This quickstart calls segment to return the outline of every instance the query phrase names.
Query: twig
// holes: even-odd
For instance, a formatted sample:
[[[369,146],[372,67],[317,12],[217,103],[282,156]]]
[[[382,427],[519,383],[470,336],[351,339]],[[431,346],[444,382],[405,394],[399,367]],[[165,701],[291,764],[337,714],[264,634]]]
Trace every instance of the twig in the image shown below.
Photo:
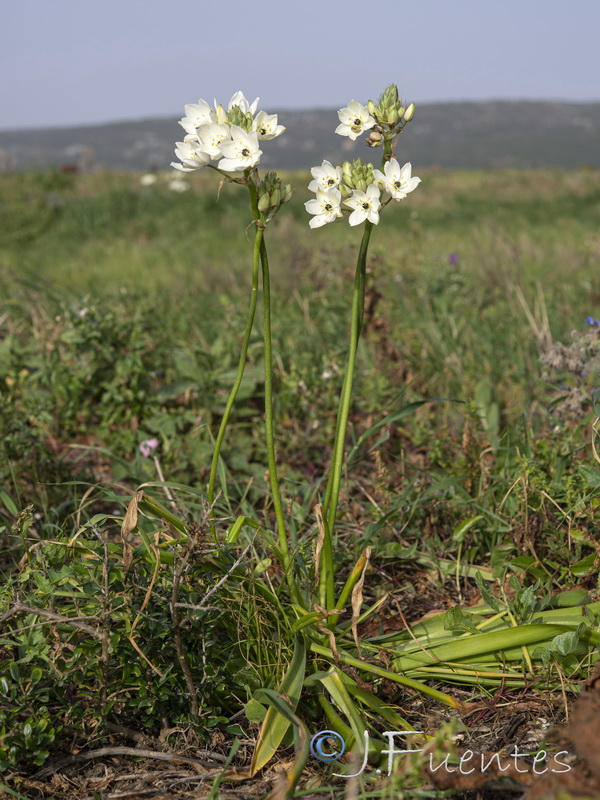
[[[249,544],[244,550],[239,557],[228,570],[222,578],[217,582],[213,588],[206,593],[198,605],[194,605],[181,603],[175,603],[175,606],[192,608],[198,610],[206,610],[203,606],[203,604],[211,595],[215,593],[220,586],[227,580],[230,575],[242,561],[244,557],[250,548]]]
[[[76,621],[81,617],[72,618],[46,610],[29,606],[19,602],[14,604],[11,608],[0,617],[0,624],[11,618],[20,614],[32,614],[44,617],[54,622],[67,624],[76,629],[84,631],[99,641],[103,641],[103,634],[96,629],[84,623]],[[84,617],[90,620],[91,617]]]
[[[38,780],[56,772],[60,769],[71,764],[92,759],[120,755],[190,764],[200,774],[209,777],[208,769],[214,767],[216,772],[220,772],[222,768],[216,769],[215,764],[201,759],[192,758],[176,754],[128,747],[116,746],[118,747],[106,747],[95,750],[82,752],[69,756],[42,769],[32,777]]]
[[[177,602],[180,584],[183,573],[187,565],[191,551],[189,549],[185,556],[180,559],[174,572],[170,608],[174,629],[174,637],[177,656],[188,690],[191,702],[191,711],[195,716],[199,716],[199,706],[197,690],[194,683],[184,646],[181,631],[181,625]]]
[[[142,613],[149,602],[157,576],[160,563],[160,554],[155,544],[150,546],[154,554],[155,560],[155,566],[153,574],[141,607],[132,625],[128,638],[130,642],[136,651],[157,674],[162,678],[163,674],[148,658],[137,644],[134,638],[134,632]]]

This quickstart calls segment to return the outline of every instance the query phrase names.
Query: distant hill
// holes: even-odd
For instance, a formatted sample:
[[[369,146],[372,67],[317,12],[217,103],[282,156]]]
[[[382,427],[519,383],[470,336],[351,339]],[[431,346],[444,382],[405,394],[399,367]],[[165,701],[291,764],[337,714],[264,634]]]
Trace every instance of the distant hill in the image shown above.
[[[586,166],[600,168],[600,103],[500,102],[458,102],[418,105],[415,119],[403,133],[398,154],[419,167],[438,166],[445,168],[564,168]],[[0,169],[20,169],[75,164],[86,169],[97,168],[133,170],[166,169],[174,158],[174,142],[184,137],[176,119],[147,119],[101,125],[40,130],[0,131]],[[264,144],[262,165],[269,168],[307,169],[327,158],[335,163],[360,156],[366,160],[378,160],[378,153],[369,151],[361,139],[354,143],[333,133],[338,121],[335,109],[279,112],[279,122],[288,128],[285,135]]]

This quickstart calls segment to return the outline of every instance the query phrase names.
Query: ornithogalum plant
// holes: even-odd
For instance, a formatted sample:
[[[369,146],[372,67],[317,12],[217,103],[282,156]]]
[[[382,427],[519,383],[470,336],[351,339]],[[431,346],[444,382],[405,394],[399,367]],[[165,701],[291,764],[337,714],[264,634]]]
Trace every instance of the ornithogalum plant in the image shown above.
[[[231,98],[227,110],[215,102],[214,109],[202,100],[186,107],[186,115],[180,122],[187,136],[177,144],[175,168],[187,172],[208,166],[225,180],[247,186],[254,229],[251,294],[237,373],[217,434],[208,487],[208,503],[214,510],[220,461],[223,438],[242,379],[257,306],[260,272],[262,276],[264,313],[265,409],[265,441],[278,545],[273,550],[282,567],[283,581],[278,589],[271,581],[254,581],[251,588],[270,606],[295,649],[276,693],[271,688],[277,675],[252,698],[268,705],[249,772],[251,776],[270,760],[292,724],[295,734],[298,754],[281,797],[290,797],[308,755],[308,736],[299,699],[308,691],[312,718],[319,706],[330,729],[343,738],[348,749],[353,742],[364,758],[381,752],[383,744],[365,734],[381,725],[408,732],[412,727],[389,705],[340,668],[345,665],[376,681],[384,678],[428,695],[432,699],[455,708],[461,703],[423,682],[429,680],[490,686],[523,685],[524,674],[535,675],[536,666],[527,646],[563,647],[566,635],[571,646],[595,646],[600,640],[600,631],[581,625],[581,602],[556,614],[538,605],[529,589],[523,591],[528,602],[500,603],[487,589],[479,573],[475,575],[485,604],[464,614],[459,608],[402,632],[359,640],[358,624],[375,611],[385,598],[364,610],[362,590],[371,552],[367,547],[341,587],[335,581],[334,544],[345,444],[358,346],[363,325],[367,253],[373,230],[391,201],[402,201],[421,183],[408,162],[401,166],[395,154],[399,135],[415,114],[414,104],[405,105],[393,84],[379,98],[364,105],[352,100],[339,113],[338,134],[354,140],[367,132],[366,145],[382,154],[378,168],[359,159],[336,166],[326,160],[312,169],[309,188],[316,196],[305,204],[313,230],[347,217],[350,227],[364,225],[354,277],[349,343],[325,492],[315,509],[318,525],[314,562],[315,581],[309,581],[288,540],[276,462],[273,405],[270,284],[265,229],[292,195],[274,171],[261,178],[258,170],[262,143],[285,132],[275,116],[258,110],[258,99],[251,105],[239,91]],[[228,530],[225,542],[232,543],[246,523],[258,532],[270,529],[268,521],[238,517]],[[454,535],[461,536],[481,518],[476,516],[457,528]],[[167,511],[154,502],[150,509],[172,523]],[[377,657],[387,647],[389,667],[378,666]],[[273,657],[257,648],[257,658],[265,658],[265,672]]]
[[[389,86],[378,102],[365,106],[353,100],[339,114],[338,134],[354,139],[369,130],[367,145],[382,150],[381,171],[359,160],[336,167],[327,161],[312,169],[311,188],[316,198],[305,203],[313,229],[347,216],[350,226],[365,224],[355,275],[348,360],[339,405],[331,464],[323,504],[316,506],[320,533],[316,544],[315,567],[318,587],[300,586],[290,551],[278,477],[274,440],[270,291],[269,265],[265,240],[266,227],[292,195],[290,185],[283,186],[277,174],[270,171],[262,180],[258,172],[262,143],[285,132],[275,116],[258,110],[258,99],[250,104],[240,91],[233,95],[226,109],[215,101],[214,109],[202,100],[187,106],[181,124],[186,132],[185,141],[177,143],[175,168],[188,173],[206,166],[221,174],[224,180],[247,186],[254,228],[251,294],[236,378],[230,393],[216,438],[208,485],[208,503],[214,508],[221,447],[232,409],[242,381],[257,307],[259,276],[262,272],[265,374],[265,439],[273,506],[276,522],[279,557],[288,588],[293,630],[296,635],[295,655],[281,687],[292,706],[287,714],[276,697],[263,697],[272,705],[265,720],[252,767],[254,773],[273,755],[291,721],[301,725],[294,715],[305,673],[307,650],[333,661],[345,661],[335,640],[346,637],[348,626],[337,627],[343,608],[352,599],[352,632],[358,649],[356,630],[362,599],[362,588],[370,550],[364,552],[337,597],[332,543],[339,496],[346,433],[357,350],[363,318],[367,250],[373,226],[379,223],[380,215],[391,200],[403,200],[418,184],[420,179],[411,177],[411,164],[400,167],[393,151],[399,134],[414,115],[414,105],[405,106],[399,98],[397,87]],[[331,673],[321,675],[322,683],[349,718],[356,742],[362,742],[360,715],[334,666]],[[453,706],[453,699],[407,678],[380,670],[400,683],[412,685]],[[323,698],[319,699],[331,724],[344,727],[330,703]],[[258,524],[243,517],[230,527],[229,542],[235,537],[243,523]],[[362,702],[374,709],[377,699],[363,692]],[[345,654],[355,666],[364,663],[352,655]],[[377,668],[364,662],[365,669],[372,672]],[[398,717],[395,722],[408,725]]]

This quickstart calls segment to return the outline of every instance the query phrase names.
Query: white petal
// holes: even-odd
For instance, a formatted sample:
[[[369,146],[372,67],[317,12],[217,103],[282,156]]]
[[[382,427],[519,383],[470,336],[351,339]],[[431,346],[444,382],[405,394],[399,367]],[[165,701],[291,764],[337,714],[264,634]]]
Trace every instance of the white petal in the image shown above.
[[[363,209],[357,209],[349,216],[348,221],[351,226],[355,226],[362,223],[366,217]]]
[[[321,213],[322,203],[320,200],[314,199],[305,202],[305,208],[308,213],[313,214],[317,214]]]

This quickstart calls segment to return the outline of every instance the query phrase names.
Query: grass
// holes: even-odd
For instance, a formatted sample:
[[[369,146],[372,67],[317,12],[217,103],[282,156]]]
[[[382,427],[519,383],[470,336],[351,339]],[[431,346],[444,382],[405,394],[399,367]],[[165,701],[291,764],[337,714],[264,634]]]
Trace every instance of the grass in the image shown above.
[[[27,174],[1,176],[0,270],[1,523],[3,575],[0,615],[8,626],[0,643],[0,730],[0,765],[12,775],[42,765],[69,737],[82,743],[110,734],[111,724],[157,737],[176,727],[189,745],[213,749],[243,742],[235,763],[243,766],[264,714],[289,713],[283,744],[324,727],[356,734],[355,701],[370,721],[385,712],[356,678],[354,661],[338,672],[314,672],[299,722],[273,690],[297,680],[300,629],[314,658],[333,657],[314,617],[291,624],[268,531],[238,524],[216,544],[207,531],[206,487],[215,436],[235,374],[248,288],[251,245],[243,234],[249,215],[236,187],[224,186],[217,203],[214,182],[196,173],[186,194],[172,194],[164,181],[143,189],[136,175]],[[349,576],[363,574],[361,635],[373,663],[384,649],[402,676],[417,679],[465,709],[525,685],[547,702],[564,698],[590,670],[597,653],[597,529],[600,473],[592,452],[593,390],[598,384],[599,328],[583,324],[588,315],[600,317],[597,222],[600,175],[581,172],[425,173],[422,187],[373,231],[366,301],[335,547],[336,598]],[[269,229],[279,464],[286,518],[299,576],[313,581],[314,504],[323,493],[345,356],[353,268],[360,240],[340,224],[309,232],[304,208],[306,175],[290,175],[297,192]],[[264,407],[261,341],[250,339],[248,367],[224,443],[221,476],[228,480],[215,508],[224,528],[236,514],[273,520],[260,428]],[[409,688],[390,690],[382,663],[368,678],[419,731],[423,723]],[[417,796],[423,777],[418,771],[397,781]],[[155,436],[160,442],[155,457],[143,457],[138,445]],[[373,554],[361,572],[351,572],[368,546]],[[418,622],[427,611],[453,609],[448,615]],[[479,654],[477,630],[493,644]],[[569,348],[570,358],[556,359],[558,342]],[[147,494],[132,505],[131,496],[144,483]],[[352,644],[349,616],[341,641]]]

